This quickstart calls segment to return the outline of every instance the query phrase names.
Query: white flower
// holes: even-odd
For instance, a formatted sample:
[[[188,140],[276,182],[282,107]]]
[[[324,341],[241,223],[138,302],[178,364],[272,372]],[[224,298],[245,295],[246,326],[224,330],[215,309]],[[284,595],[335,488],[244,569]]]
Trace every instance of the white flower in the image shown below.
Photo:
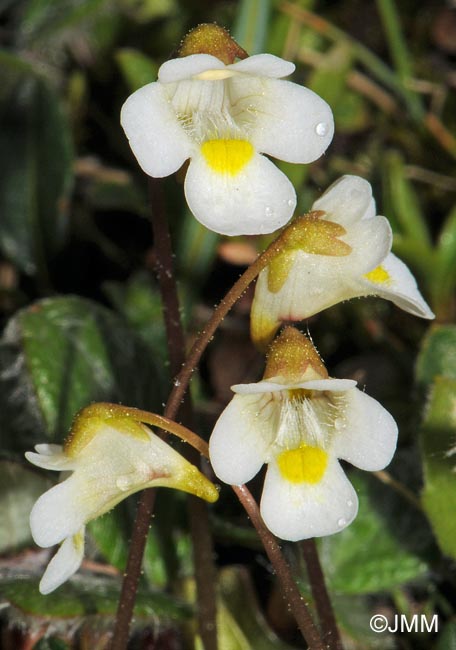
[[[392,417],[377,401],[355,387],[356,381],[329,378],[313,347],[304,336],[292,328],[287,328],[273,344],[273,351],[263,380],[257,383],[232,386],[235,396],[220,417],[211,436],[209,450],[211,463],[218,478],[229,484],[242,484],[253,478],[264,463],[268,464],[260,507],[265,524],[277,536],[292,541],[337,533],[352,522],[357,513],[358,501],[356,493],[337,460],[343,459],[364,470],[380,470],[390,462],[396,446],[397,427]],[[290,363],[299,369],[290,373]],[[269,373],[278,371],[282,373],[273,377]]]
[[[82,561],[84,550],[84,529],[87,522],[105,513],[126,497],[146,487],[161,486],[176,488],[195,494],[209,501],[215,501],[218,496],[217,490],[200,472],[143,424],[124,417],[107,417],[105,405],[93,405],[81,413],[74,423],[73,432],[64,447],[56,445],[42,444],[35,446],[36,452],[26,452],[26,458],[33,464],[46,469],[65,472],[72,472],[70,476],[50,489],[37,500],[30,515],[31,532],[36,543],[42,547],[49,547],[62,542],[60,548],[49,564],[40,583],[40,592],[44,594],[50,593],[77,571]]]
[[[209,54],[194,54],[168,61],[159,68],[158,81],[142,87],[127,99],[121,111],[121,121],[134,154],[143,170],[152,177],[165,177],[178,170],[187,159],[191,159],[185,180],[185,194],[190,209],[199,221],[215,232],[230,235],[269,233],[284,225],[292,216],[296,203],[295,191],[289,180],[262,153],[293,163],[308,163],[320,157],[331,142],[334,129],[332,113],[326,102],[310,90],[279,78],[292,74],[295,65],[269,54],[255,55],[233,64],[226,65],[216,57]]]
[[[255,341],[263,344],[271,339],[282,321],[297,321],[305,319],[339,302],[356,297],[375,295],[387,299],[416,316],[432,319],[434,315],[424,300],[417,287],[416,281],[404,263],[391,253],[392,235],[389,223],[385,217],[377,216],[371,186],[366,180],[356,176],[344,176],[336,182],[313,204],[311,213],[296,221],[296,231],[290,233],[290,245],[259,275],[252,307],[251,322],[252,336]]]

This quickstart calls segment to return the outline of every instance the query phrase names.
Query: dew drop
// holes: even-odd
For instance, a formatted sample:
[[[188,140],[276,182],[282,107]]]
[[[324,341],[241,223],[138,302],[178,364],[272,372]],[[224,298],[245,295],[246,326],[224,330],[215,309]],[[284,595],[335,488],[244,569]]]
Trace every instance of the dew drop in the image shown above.
[[[344,428],[345,424],[343,419],[341,418],[336,418],[334,422],[334,425],[335,429],[339,431]]]
[[[268,218],[269,217],[273,215],[273,209],[271,207],[267,206],[265,209],[265,214]]]
[[[324,136],[328,133],[328,126],[326,123],[322,122],[316,125],[315,130],[317,134],[318,135],[323,137]]]
[[[119,490],[123,491],[127,491],[131,486],[131,480],[126,476],[120,476],[116,481],[116,485]]]
[[[174,382],[174,386],[178,387],[178,385],[179,387],[181,383],[177,378]]]
[[[344,518],[340,518],[337,522],[337,525],[340,527],[344,527],[346,524],[346,520]]]
[[[290,199],[287,202],[287,203],[289,207],[293,207],[295,203],[294,200]]]
[[[352,500],[348,500],[347,502],[347,506],[350,507],[354,506],[353,505],[353,501]]]

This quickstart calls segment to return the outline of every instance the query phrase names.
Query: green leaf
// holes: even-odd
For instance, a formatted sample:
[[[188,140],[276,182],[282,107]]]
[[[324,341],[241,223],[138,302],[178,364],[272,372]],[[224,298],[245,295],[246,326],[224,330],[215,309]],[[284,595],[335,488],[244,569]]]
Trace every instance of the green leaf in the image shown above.
[[[50,482],[42,476],[33,471],[28,469],[17,463],[6,461],[0,461],[0,552],[2,553],[18,549],[32,540],[29,525],[29,518],[30,512],[37,498],[50,487]]]
[[[291,646],[279,639],[268,625],[261,611],[249,576],[246,570],[238,567],[230,567],[222,570],[219,575],[220,602],[217,621],[218,627],[218,635],[220,647],[224,650],[292,650]]]
[[[432,387],[420,436],[423,457],[424,477],[424,488],[422,494],[422,503],[430,521],[440,547],[446,555],[456,558],[456,474],[455,470],[456,464],[455,448],[456,436],[456,378],[450,379],[443,377],[437,377]]]
[[[111,401],[153,410],[161,404],[161,386],[155,371],[153,355],[121,318],[90,301],[75,297],[64,297],[40,301],[21,311],[9,322],[0,343],[0,429],[2,436],[0,448],[9,452],[21,453],[39,442],[60,442],[66,434],[76,412],[93,401]]]
[[[216,233],[206,228],[196,220],[190,212],[186,209],[185,214],[181,227],[177,250],[177,257],[181,269],[185,278],[191,278],[190,284],[199,284],[204,281],[207,277],[213,262],[216,256],[217,246],[220,240],[220,236]]]
[[[122,571],[125,570],[129,551],[129,538],[134,522],[135,508],[130,507],[137,499],[129,499],[120,504],[113,510],[99,518],[92,521],[88,524],[88,531],[95,542],[99,551],[110,564]],[[149,530],[143,562],[145,575],[149,583],[157,588],[166,586],[167,577],[161,549],[157,526],[152,524]]]
[[[20,576],[14,578],[0,580],[0,597],[3,602],[12,606],[25,615],[47,619],[52,618],[59,618],[78,617],[95,614],[112,616],[116,612],[120,590],[120,581],[106,578],[95,578],[86,575],[75,577],[55,591],[45,596],[41,595],[38,590],[39,579]],[[138,590],[134,615],[138,617],[155,617],[161,621],[185,621],[191,616],[190,608],[168,595],[157,591]]]
[[[132,276],[127,283],[119,283],[109,282],[104,285],[104,289],[116,308],[125,318],[138,335],[150,349],[155,358],[159,362],[163,380],[167,381],[165,366],[168,362],[168,357],[166,335],[163,318],[163,310],[159,292],[154,286],[149,273],[141,272]]]
[[[456,379],[456,325],[432,325],[423,341],[420,353],[417,360],[416,369],[416,373],[417,381],[423,384],[429,385],[439,376],[445,377],[451,379]]]
[[[344,646],[353,650],[393,650],[397,647],[392,634],[387,631],[379,634],[370,629],[369,622],[373,614],[372,607],[368,596],[348,596],[344,594],[332,598],[333,605],[338,625],[340,630],[343,634]]]
[[[440,635],[437,643],[434,647],[434,650],[456,650],[456,621],[451,621],[444,627]]]
[[[331,48],[322,60],[321,65],[313,71],[309,78],[308,83],[310,88],[336,109],[336,104],[346,91],[346,78],[353,65],[353,58],[352,51],[349,45],[345,43],[339,43]]]
[[[402,234],[409,239],[429,249],[431,240],[425,217],[421,207],[419,198],[406,176],[405,167],[401,154],[396,151],[390,151],[385,155],[384,166],[384,209],[393,224],[396,220]],[[419,255],[417,255],[416,264],[420,262]]]
[[[151,59],[139,51],[132,48],[123,48],[118,50],[115,57],[127,85],[132,92],[149,83],[156,81],[158,70],[158,65]]]
[[[80,26],[83,22],[96,17],[104,5],[108,5],[108,0],[59,0],[59,2],[53,2],[49,0],[29,0],[26,4],[26,9],[22,18],[21,27],[22,39],[27,42],[41,42],[48,41],[53,35],[61,37],[64,31]]]
[[[72,177],[72,149],[69,128],[56,95],[44,79],[35,73],[31,66],[11,55],[0,51],[0,68],[2,79],[0,90],[0,120],[3,127],[0,132],[0,150],[2,158],[0,181],[0,248],[5,256],[18,265],[20,269],[30,274],[40,271],[43,283],[47,278],[47,258],[62,247],[67,227],[67,203]]]
[[[452,301],[456,283],[456,206],[448,216],[441,230],[437,244],[435,258],[435,266],[432,273],[432,287],[436,311],[442,311],[445,315]]]
[[[271,0],[241,0],[237,12],[237,19],[232,31],[234,39],[251,55],[264,52],[265,45],[271,8]]]
[[[115,509],[88,523],[87,530],[89,534],[95,542],[98,550],[103,557],[108,563],[122,571],[125,569],[129,551],[127,538],[128,532],[129,519],[125,514],[125,508],[126,504],[124,500]]]
[[[120,0],[121,5],[134,20],[140,23],[149,23],[150,21],[165,17],[175,13],[176,9],[176,0]]]
[[[327,577],[329,588],[336,593],[355,594],[373,593],[389,589],[419,577],[426,573],[427,565],[416,552],[409,540],[413,539],[422,545],[418,532],[424,525],[419,515],[388,487],[382,485],[372,477],[356,472],[350,472],[350,479],[358,493],[359,501],[359,513],[353,523],[340,533],[321,539],[321,558],[323,566],[327,567]]]

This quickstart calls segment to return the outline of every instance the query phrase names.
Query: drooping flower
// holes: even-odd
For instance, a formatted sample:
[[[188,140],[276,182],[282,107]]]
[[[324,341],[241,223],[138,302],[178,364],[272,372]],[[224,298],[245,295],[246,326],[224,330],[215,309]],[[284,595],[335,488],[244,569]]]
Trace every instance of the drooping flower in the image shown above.
[[[184,186],[186,198],[191,211],[200,222],[215,232],[228,235],[269,233],[284,225],[292,216],[296,203],[295,191],[289,180],[264,154],[293,163],[308,163],[320,157],[331,142],[334,128],[331,109],[318,95],[306,88],[282,79],[294,71],[295,65],[270,54],[255,55],[234,63],[235,57],[246,55],[227,35],[227,49],[211,47],[211,40],[203,35],[198,40],[198,47],[183,47],[180,52],[188,55],[165,62],[158,71],[158,81],[144,86],[129,97],[122,108],[121,121],[134,154],[143,170],[152,177],[165,177],[178,170],[186,160],[190,159]]]
[[[269,529],[279,537],[292,541],[336,533],[350,524],[357,514],[358,502],[356,493],[337,460],[341,458],[364,470],[380,470],[389,463],[395,450],[397,438],[397,427],[391,415],[375,400],[356,388],[356,381],[330,378],[314,347],[305,336],[292,327],[287,327],[272,344],[263,380],[257,383],[232,386],[235,396],[217,421],[209,443],[210,460],[218,478],[229,484],[243,484],[255,476],[264,463],[268,464],[260,507],[262,516]]]
[[[391,227],[385,217],[377,216],[371,186],[366,180],[356,176],[344,176],[333,184],[313,205],[310,213],[296,220],[294,228],[290,228],[282,250],[260,274],[257,282],[251,315],[251,331],[253,340],[263,346],[269,342],[282,322],[303,320],[339,302],[356,297],[374,295],[387,299],[415,316],[432,319],[434,315],[419,292],[414,278],[404,263],[391,253],[392,237]]]
[[[37,500],[30,515],[30,525],[33,538],[38,545],[46,548],[62,542],[57,553],[51,560],[40,582],[40,592],[46,594],[56,589],[79,569],[84,553],[84,530],[87,523],[105,513],[128,496],[144,488],[161,486],[174,488],[189,492],[211,502],[218,498],[217,490],[211,482],[192,465],[142,423],[144,412],[109,404],[96,404],[82,410],[75,419],[71,433],[64,445],[40,444],[35,447],[36,452],[27,452],[26,457],[30,462],[41,468],[65,472],[72,472],[70,476],[50,489]]]

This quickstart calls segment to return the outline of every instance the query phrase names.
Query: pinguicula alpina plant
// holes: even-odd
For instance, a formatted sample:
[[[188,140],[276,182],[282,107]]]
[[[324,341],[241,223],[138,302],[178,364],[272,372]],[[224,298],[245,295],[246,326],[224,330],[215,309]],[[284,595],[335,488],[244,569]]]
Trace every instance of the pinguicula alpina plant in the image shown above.
[[[235,395],[218,420],[211,436],[209,450],[212,465],[217,476],[227,484],[242,484],[252,479],[265,462],[268,466],[261,501],[261,514],[269,529],[283,539],[294,541],[333,534],[347,527],[357,515],[358,498],[337,459],[342,459],[362,469],[370,471],[383,469],[390,461],[396,448],[397,426],[390,414],[375,400],[357,388],[354,380],[330,378],[311,341],[293,327],[287,327],[271,344],[264,376],[259,383],[233,385]]]
[[[282,322],[301,321],[341,301],[364,296],[378,296],[391,301],[402,309],[422,318],[433,319],[434,315],[418,290],[417,283],[406,265],[391,252],[392,234],[388,220],[382,216],[377,216],[371,186],[366,180],[356,176],[344,176],[338,180],[313,204],[310,213],[295,221],[295,227],[290,230],[280,252],[259,275],[251,311],[251,334],[254,341],[261,346],[267,345]]]
[[[65,445],[37,444],[34,452],[26,452],[27,460],[38,467],[64,473],[63,480],[42,495],[35,504],[30,516],[30,524],[33,537],[38,545],[44,548],[62,544],[50,562],[40,582],[40,591],[44,594],[52,592],[78,570],[84,556],[84,533],[86,524],[110,510],[129,495],[149,487],[167,487],[186,491],[213,503],[218,497],[218,492],[212,483],[196,468],[153,432],[143,421],[175,429],[172,423],[167,423],[164,418],[138,410],[125,408],[117,405],[100,403],[84,408],[76,417]],[[178,427],[177,431],[182,435],[183,428]]]
[[[47,595],[77,572],[84,554],[85,524],[105,513],[129,495],[149,487],[171,487],[215,503],[219,490],[196,465],[196,459],[187,460],[149,427],[159,427],[183,437],[209,458],[217,479],[232,486],[256,528],[297,621],[311,650],[323,650],[322,640],[274,536],[293,542],[339,533],[356,518],[358,497],[339,460],[366,471],[380,471],[390,463],[397,445],[398,427],[389,412],[351,379],[331,378],[309,337],[292,325],[350,298],[373,295],[385,298],[417,317],[434,318],[408,268],[391,252],[392,232],[387,218],[377,215],[370,183],[357,176],[342,176],[314,202],[308,213],[292,219],[296,204],[295,188],[269,157],[297,164],[311,163],[321,157],[332,140],[334,129],[331,107],[313,91],[286,79],[295,69],[294,64],[269,54],[248,55],[222,27],[203,24],[186,36],[174,57],[161,65],[157,79],[128,96],[121,110],[121,123],[139,165],[151,178],[151,185],[181,169],[186,162],[184,194],[192,214],[209,229],[228,236],[267,234],[285,228],[234,286],[197,339],[186,361],[175,286],[166,281],[161,287],[174,385],[163,417],[114,404],[94,404],[78,413],[65,445],[40,444],[25,456],[33,465],[62,473],[61,481],[38,499],[30,515],[31,534],[40,547],[62,544],[41,578],[40,591]],[[224,316],[258,274],[251,314],[251,339],[267,353],[264,375],[258,382],[233,385],[234,396],[217,420],[208,444],[175,421],[193,370]],[[112,650],[124,650],[136,591],[145,537],[153,501],[150,490],[140,502],[119,609]],[[172,279],[172,255],[168,248],[165,217],[158,209],[153,224],[159,272]],[[197,558],[212,565],[211,545],[195,555],[198,598],[215,603],[215,587],[204,583]],[[265,464],[267,468],[259,508],[245,486]],[[318,610],[330,607],[323,579],[310,575]],[[216,617],[199,625],[201,634],[212,648]],[[337,626],[322,619],[323,632],[340,648]],[[194,544],[208,543],[208,529],[194,537]],[[186,403],[181,417],[186,421],[192,406]]]
[[[309,163],[322,155],[332,140],[334,128],[331,108],[311,90],[281,78],[291,75],[295,68],[294,64],[266,53],[249,57],[229,36],[226,31],[214,25],[210,25],[187,37],[177,57],[164,63],[158,73],[158,81],[145,86],[129,97],[122,108],[121,121],[135,155],[144,171],[152,177],[163,177],[175,172],[190,158],[190,162],[185,179],[185,195],[190,209],[199,221],[215,232],[230,235],[269,233],[288,223],[296,205],[296,193],[291,183],[264,154],[293,163]]]

